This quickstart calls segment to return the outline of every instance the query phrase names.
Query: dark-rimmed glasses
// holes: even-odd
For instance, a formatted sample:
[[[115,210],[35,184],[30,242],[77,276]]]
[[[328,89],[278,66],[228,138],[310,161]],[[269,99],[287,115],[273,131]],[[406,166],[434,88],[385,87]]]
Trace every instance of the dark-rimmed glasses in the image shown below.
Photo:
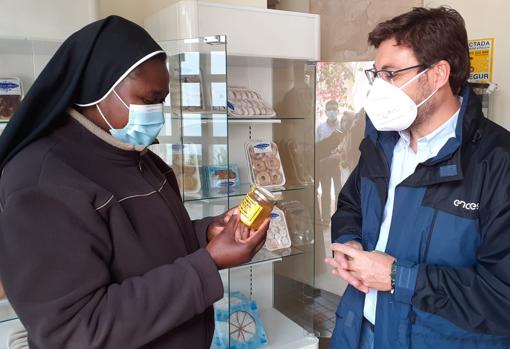
[[[409,70],[417,68],[421,68],[423,70],[428,68],[431,66],[423,64],[416,65],[396,70],[389,70],[385,69],[377,70],[375,68],[365,70],[366,77],[372,85],[376,78],[380,78],[386,81],[391,81],[400,73]]]

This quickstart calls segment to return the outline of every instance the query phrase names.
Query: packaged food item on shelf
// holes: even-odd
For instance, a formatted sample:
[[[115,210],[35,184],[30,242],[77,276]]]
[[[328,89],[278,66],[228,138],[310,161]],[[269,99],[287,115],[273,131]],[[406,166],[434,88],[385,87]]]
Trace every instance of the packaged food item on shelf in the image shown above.
[[[235,87],[233,86],[228,88],[228,103],[227,103],[229,115],[235,117],[248,117],[252,116],[261,117],[271,117],[276,115],[275,111],[263,100],[259,93],[256,92],[245,87]]]
[[[15,77],[3,78],[0,77],[0,120],[9,120],[16,110],[21,102],[22,96],[22,88],[20,79]]]
[[[264,246],[267,250],[272,251],[291,247],[291,242],[287,225],[285,215],[283,211],[277,207],[274,207],[271,216],[271,220],[267,235],[266,241]]]
[[[236,187],[240,185],[239,172],[238,166],[234,164],[227,165],[229,166],[221,165],[208,166],[204,168],[205,172],[205,176],[210,189],[220,189],[225,188]]]
[[[184,193],[192,194],[200,192],[202,185],[200,176],[198,152],[197,152],[194,144],[172,144],[172,168],[176,174],[179,186],[181,186]]]
[[[310,244],[314,242],[314,235],[313,224],[308,211],[302,203],[298,201],[288,201],[279,203],[279,206],[283,211],[285,215],[288,229],[293,246],[300,246]]]
[[[239,207],[241,222],[251,229],[258,229],[263,222],[270,216],[276,203],[276,199],[272,193],[261,187],[253,186],[250,192],[245,197]]]
[[[305,185],[314,183],[313,172],[313,161],[305,161],[308,159],[313,159],[313,144],[302,142],[297,142],[294,140],[288,140],[287,145],[289,152],[290,158],[297,180],[300,184]]]
[[[259,313],[258,307],[255,301],[248,298],[240,292],[231,292],[230,294],[226,293],[223,299],[218,302],[214,305],[215,313],[215,330],[211,347],[213,349],[253,349],[261,347],[268,343],[268,339],[262,322]]]
[[[269,188],[275,188],[284,186],[286,181],[277,145],[273,142],[269,141],[248,141],[245,145],[247,158],[249,163],[252,182],[259,186]]]

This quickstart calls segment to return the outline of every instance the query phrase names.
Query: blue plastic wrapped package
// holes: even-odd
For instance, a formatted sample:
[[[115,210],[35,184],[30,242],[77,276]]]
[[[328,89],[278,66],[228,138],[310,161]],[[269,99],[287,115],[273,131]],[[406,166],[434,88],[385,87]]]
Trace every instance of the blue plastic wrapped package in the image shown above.
[[[215,319],[216,327],[211,348],[214,349],[253,349],[261,347],[267,344],[268,340],[261,320],[259,314],[258,307],[255,301],[249,299],[239,292],[231,292],[230,297],[226,293],[223,299],[215,304]],[[230,312],[229,309],[229,299],[230,301]]]
[[[234,164],[230,164],[228,167],[224,165],[216,166],[207,166],[205,169],[205,175],[207,179],[208,187],[210,189],[222,189],[227,188],[236,187],[240,185],[239,172],[238,166]]]
[[[223,349],[228,348],[228,340],[227,336],[228,330],[228,324],[227,322],[219,321],[215,321],[215,330],[211,346],[211,349]]]
[[[19,78],[15,77],[6,78],[0,77],[0,119],[5,121],[10,119],[19,106],[21,102],[22,96],[22,87],[21,82]]]

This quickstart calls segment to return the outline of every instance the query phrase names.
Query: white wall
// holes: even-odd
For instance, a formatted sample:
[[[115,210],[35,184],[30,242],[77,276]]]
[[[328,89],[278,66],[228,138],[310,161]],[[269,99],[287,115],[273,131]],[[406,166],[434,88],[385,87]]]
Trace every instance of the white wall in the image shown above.
[[[310,5],[310,12],[320,15],[321,27],[321,60],[327,62],[373,61],[375,56],[375,50],[368,43],[368,34],[377,24],[408,11],[414,6],[422,6],[423,0],[311,0]]]
[[[162,9],[179,1],[180,0],[99,0],[99,14],[101,18],[114,14],[122,16],[143,26],[144,19],[148,16]],[[226,4],[241,6],[245,6],[261,8],[267,8],[267,0],[202,0],[202,1]]]
[[[510,61],[510,38],[508,28],[508,14],[510,11],[510,2],[507,0],[490,0],[483,2],[472,0],[429,0],[424,3],[432,7],[447,5],[457,10],[464,17],[469,38],[472,39],[490,37],[495,37],[495,43],[493,73],[493,81],[498,84],[498,89],[492,97],[493,101],[491,106],[493,118],[495,121],[510,130],[510,70],[508,65]]]
[[[4,37],[56,39],[60,40],[64,39],[72,33],[97,18],[97,0],[21,0],[0,0],[0,12],[2,18],[0,22],[0,36]]]

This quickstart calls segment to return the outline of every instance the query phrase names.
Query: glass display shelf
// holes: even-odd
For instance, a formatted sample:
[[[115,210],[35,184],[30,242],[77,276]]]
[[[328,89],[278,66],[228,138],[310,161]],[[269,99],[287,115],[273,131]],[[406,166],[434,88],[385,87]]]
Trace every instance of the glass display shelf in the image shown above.
[[[272,251],[266,250],[268,249],[263,248],[258,252],[250,262],[244,264],[238,268],[255,265],[268,262],[273,262],[281,260],[284,258],[294,256],[300,255],[305,253],[302,248],[292,246],[291,247]]]
[[[229,115],[228,120],[283,120],[281,121],[288,120],[304,120],[307,118],[298,116],[286,117],[274,116],[270,117],[256,116],[245,116],[241,117],[237,116],[230,116]]]
[[[277,272],[301,285],[314,285],[314,248],[315,234],[313,220],[315,210],[314,189],[314,66],[304,60],[281,60],[265,59],[253,61],[240,58],[231,61],[223,41],[212,45],[203,38],[191,40],[162,42],[162,47],[167,51],[170,74],[170,94],[165,103],[168,124],[158,138],[160,145],[152,147],[175,172],[185,206],[192,220],[218,215],[238,205],[251,189],[252,169],[247,157],[247,147],[255,141],[273,142],[277,147],[286,185],[269,189],[281,201],[281,209],[284,213],[291,247],[270,251],[263,247],[251,261],[237,267],[220,271],[227,296],[223,301],[231,305],[229,294],[239,291],[257,304],[268,339],[267,348],[316,348],[317,338],[309,333],[313,321],[309,313],[304,320],[295,318],[294,313],[278,306],[284,285],[275,276]],[[298,290],[291,299],[293,310],[303,309],[303,294]],[[235,174],[232,178],[234,186],[218,188],[225,184],[225,168]],[[226,327],[219,331],[228,338],[233,328],[228,320]],[[255,115],[259,113],[271,114],[274,110],[275,116]],[[228,340],[223,349],[235,344]]]
[[[228,117],[228,121],[230,125],[235,124],[281,124],[282,122],[293,121],[298,121],[307,120],[303,117],[269,117],[271,118],[263,117],[254,117],[248,116],[250,117]]]
[[[216,111],[208,112],[210,111],[198,112],[185,112],[181,114],[170,112],[169,107],[165,107],[165,112],[169,118],[179,120],[209,120],[226,121],[224,120],[233,121],[244,121],[248,122],[253,121],[257,121],[261,122],[265,121],[270,122],[276,120],[280,121],[293,120],[303,120],[307,119],[306,117],[297,115],[295,116],[263,116],[257,115],[235,116],[229,115],[228,113],[220,111]]]
[[[207,189],[198,193],[184,193],[184,202],[188,202],[205,200],[218,199],[223,199],[227,197],[227,196],[231,198],[245,196],[249,192],[251,188],[251,184],[241,184],[240,186],[232,188],[228,192],[224,189]],[[290,184],[283,187],[272,188],[268,189],[270,191],[274,193],[297,191],[306,189],[304,185],[294,185]]]

